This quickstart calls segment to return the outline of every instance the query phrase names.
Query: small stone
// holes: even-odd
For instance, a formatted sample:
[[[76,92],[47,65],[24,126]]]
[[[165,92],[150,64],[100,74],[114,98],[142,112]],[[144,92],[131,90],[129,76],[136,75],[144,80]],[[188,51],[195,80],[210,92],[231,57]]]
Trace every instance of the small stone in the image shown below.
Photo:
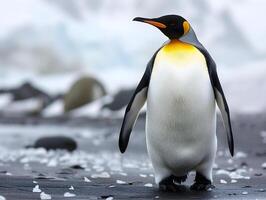
[[[232,167],[227,167],[226,170],[230,172],[236,171],[236,168]]]
[[[251,186],[250,185],[246,185],[241,188],[251,188]]]

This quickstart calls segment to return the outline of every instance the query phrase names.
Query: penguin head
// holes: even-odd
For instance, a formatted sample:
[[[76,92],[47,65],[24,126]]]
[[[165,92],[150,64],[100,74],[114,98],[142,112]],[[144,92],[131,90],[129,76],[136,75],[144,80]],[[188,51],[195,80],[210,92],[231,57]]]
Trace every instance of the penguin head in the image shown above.
[[[170,39],[178,39],[188,33],[190,29],[190,24],[182,17],[178,15],[166,15],[161,17],[155,18],[147,18],[137,17],[133,19],[133,21],[137,21],[147,23],[156,27],[162,32]]]

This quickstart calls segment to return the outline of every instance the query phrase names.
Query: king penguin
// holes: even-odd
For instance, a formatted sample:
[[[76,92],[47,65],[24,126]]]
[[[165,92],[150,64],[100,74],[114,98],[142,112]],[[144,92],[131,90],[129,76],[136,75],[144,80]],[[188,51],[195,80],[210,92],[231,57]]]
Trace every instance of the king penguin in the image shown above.
[[[228,144],[232,157],[234,153],[234,145],[229,108],[221,85],[217,74],[216,65],[214,61],[208,52],[198,40],[193,29],[188,21],[182,17],[177,15],[167,15],[157,18],[144,18],[138,17],[133,20],[143,22],[157,27],[169,40],[165,43],[157,50],[148,63],[145,71],[126,109],[119,138],[119,147],[121,152],[124,153],[128,145],[131,132],[138,116],[140,110],[147,99],[146,132],[146,140],[148,153],[154,170],[155,178],[155,182],[159,185],[159,189],[165,191],[177,191],[179,185],[187,179],[187,175],[192,171],[196,172],[195,179],[190,189],[200,191],[209,190],[214,188],[212,177],[212,169],[215,159],[217,147],[216,126],[216,102],[219,107],[226,131]]]

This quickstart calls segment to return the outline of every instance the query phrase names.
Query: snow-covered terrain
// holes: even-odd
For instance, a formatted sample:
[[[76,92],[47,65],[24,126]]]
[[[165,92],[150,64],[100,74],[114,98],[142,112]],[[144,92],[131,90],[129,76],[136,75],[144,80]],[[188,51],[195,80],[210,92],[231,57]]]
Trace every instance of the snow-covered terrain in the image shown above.
[[[196,31],[200,39],[214,57],[218,65],[221,79],[232,110],[239,112],[256,112],[266,109],[265,93],[266,89],[266,48],[264,44],[266,29],[262,22],[266,17],[265,9],[266,3],[262,0],[238,0],[234,1],[226,0],[222,1],[200,0],[196,1],[190,0],[170,0],[166,1],[140,0],[117,1],[105,0],[29,0],[25,1],[15,0],[6,1],[0,0],[0,88],[15,86],[29,80],[42,89],[52,94],[66,91],[74,80],[82,74],[87,73],[93,74],[100,79],[111,93],[121,88],[125,88],[135,85],[144,70],[145,65],[153,53],[166,39],[160,32],[149,26],[133,22],[132,19],[136,16],[153,17],[172,13],[181,15],[188,19]]]

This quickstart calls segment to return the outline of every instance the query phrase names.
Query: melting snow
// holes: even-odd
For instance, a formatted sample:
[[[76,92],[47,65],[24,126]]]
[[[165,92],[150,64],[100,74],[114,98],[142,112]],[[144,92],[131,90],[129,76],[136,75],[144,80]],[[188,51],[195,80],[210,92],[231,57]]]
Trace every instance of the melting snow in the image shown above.
[[[46,192],[41,192],[40,194],[40,198],[43,200],[48,200],[52,199],[51,196],[51,195],[44,193]]]
[[[84,182],[91,182],[91,180],[86,177],[84,177]]]
[[[221,179],[220,182],[222,184],[228,184],[226,183],[228,182],[223,179]]]
[[[266,162],[261,165],[263,169],[266,169]]]
[[[153,184],[152,183],[148,183],[143,186],[147,187],[153,187]]]
[[[39,185],[37,185],[33,188],[32,192],[36,193],[40,193],[41,192],[41,188],[40,190]]]
[[[119,184],[126,184],[126,182],[121,180],[116,180],[116,183]]]
[[[69,190],[74,190],[74,187],[72,186],[70,186]]]
[[[64,197],[75,197],[76,195],[74,193],[66,192],[64,193]]]
[[[146,178],[148,176],[145,174],[139,174],[140,177]]]
[[[235,154],[235,158],[246,158],[247,156],[247,154],[243,152],[240,151]]]
[[[6,200],[6,198],[4,196],[0,195],[0,200]]]
[[[93,174],[92,173],[91,178],[110,178],[110,174],[107,172],[103,172],[99,174]]]
[[[232,172],[227,171],[222,169],[218,170],[217,169],[216,175],[227,175],[232,179],[250,179],[250,177],[246,175],[243,175],[244,173],[246,174],[247,172],[247,170],[243,169],[237,169],[236,171]]]
[[[237,183],[237,180],[233,179],[232,178],[231,183]]]

